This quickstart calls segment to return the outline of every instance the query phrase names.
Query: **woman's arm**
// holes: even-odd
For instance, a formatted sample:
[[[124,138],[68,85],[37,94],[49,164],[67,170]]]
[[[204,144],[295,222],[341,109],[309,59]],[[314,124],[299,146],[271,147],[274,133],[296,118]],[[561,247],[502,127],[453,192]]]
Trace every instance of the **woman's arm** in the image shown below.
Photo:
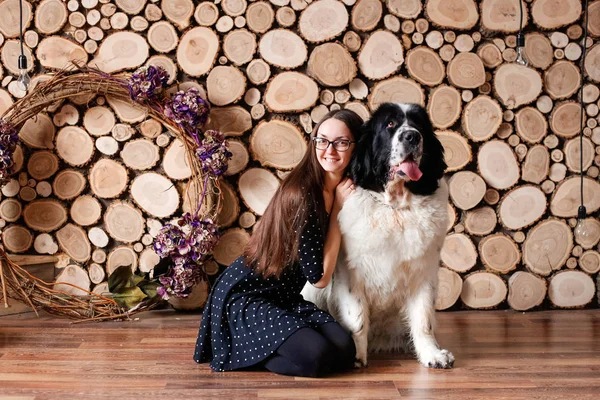
[[[339,224],[337,217],[339,213],[339,209],[335,204],[330,217],[328,232],[325,241],[323,263],[323,276],[319,281],[313,284],[314,287],[321,289],[326,287],[330,281],[337,262],[337,259],[341,242],[341,234]]]
[[[351,179],[344,179],[336,188],[336,192],[332,211],[330,216],[328,233],[325,239],[323,262],[323,276],[319,281],[313,284],[314,287],[321,289],[326,287],[329,283],[332,277],[337,262],[341,241],[341,233],[338,218],[339,212],[348,196],[354,192],[354,187]]]

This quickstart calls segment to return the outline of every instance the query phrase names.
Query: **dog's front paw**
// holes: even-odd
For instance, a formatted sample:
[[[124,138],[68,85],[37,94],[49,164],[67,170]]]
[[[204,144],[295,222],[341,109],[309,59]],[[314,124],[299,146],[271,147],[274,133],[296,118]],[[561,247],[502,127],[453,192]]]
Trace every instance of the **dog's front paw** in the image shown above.
[[[437,349],[430,354],[421,358],[421,363],[425,366],[431,368],[435,368],[446,369],[453,368],[453,366],[455,359],[452,353],[445,349]]]
[[[366,356],[363,360],[363,358],[355,358],[354,367],[355,368],[360,368],[367,367],[367,361]]]

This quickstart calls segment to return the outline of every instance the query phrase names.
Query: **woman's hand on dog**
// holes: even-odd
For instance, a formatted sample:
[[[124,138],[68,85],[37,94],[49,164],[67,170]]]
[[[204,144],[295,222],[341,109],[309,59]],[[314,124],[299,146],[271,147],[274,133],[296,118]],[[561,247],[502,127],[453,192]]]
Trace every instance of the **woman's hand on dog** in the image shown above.
[[[355,187],[352,180],[349,178],[344,178],[337,186],[335,192],[335,207],[338,211],[342,208],[343,204],[348,198],[348,197],[355,192]]]

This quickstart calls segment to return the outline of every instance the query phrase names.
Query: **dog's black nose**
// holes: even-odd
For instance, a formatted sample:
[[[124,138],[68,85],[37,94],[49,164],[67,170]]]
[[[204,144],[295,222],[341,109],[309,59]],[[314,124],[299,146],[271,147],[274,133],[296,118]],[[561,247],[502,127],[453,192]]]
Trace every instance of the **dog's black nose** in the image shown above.
[[[410,144],[414,145],[418,144],[421,138],[421,136],[419,132],[415,130],[409,130],[404,133],[403,138],[404,140]]]

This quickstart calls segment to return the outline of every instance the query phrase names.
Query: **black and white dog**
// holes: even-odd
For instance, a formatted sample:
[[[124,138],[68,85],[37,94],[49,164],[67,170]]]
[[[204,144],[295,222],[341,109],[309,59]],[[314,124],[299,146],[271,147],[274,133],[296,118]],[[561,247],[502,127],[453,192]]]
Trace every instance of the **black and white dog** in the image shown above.
[[[434,132],[426,110],[419,105],[383,103],[365,125],[350,166],[351,177],[357,187],[356,192],[347,199],[339,215],[342,243],[335,272],[331,283],[324,289],[317,289],[308,283],[303,290],[303,296],[329,312],[353,334],[357,350],[357,366],[367,366],[367,351],[414,350],[420,362],[427,367],[448,368],[453,367],[454,357],[448,350],[441,350],[434,336],[435,318],[435,300],[441,251],[447,228],[448,189],[443,176],[446,167],[443,147]]]

